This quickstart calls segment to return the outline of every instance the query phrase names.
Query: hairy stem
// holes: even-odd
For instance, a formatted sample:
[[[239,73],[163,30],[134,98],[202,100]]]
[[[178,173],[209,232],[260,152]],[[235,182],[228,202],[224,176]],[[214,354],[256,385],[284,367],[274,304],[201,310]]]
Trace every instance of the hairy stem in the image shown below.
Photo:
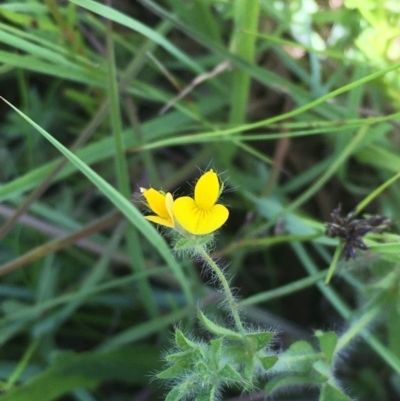
[[[200,245],[196,245],[196,249],[201,256],[217,275],[223,287],[226,296],[228,301],[229,306],[237,328],[240,334],[244,335],[245,332],[242,321],[241,321],[238,309],[238,305],[234,298],[227,280],[221,269],[208,253],[204,247]]]

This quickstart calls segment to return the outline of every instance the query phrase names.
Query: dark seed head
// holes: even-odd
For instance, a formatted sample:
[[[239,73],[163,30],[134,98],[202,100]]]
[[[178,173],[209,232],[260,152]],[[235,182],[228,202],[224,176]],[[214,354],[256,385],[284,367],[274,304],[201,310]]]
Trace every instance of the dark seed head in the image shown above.
[[[339,237],[344,246],[343,253],[346,260],[351,258],[355,259],[356,255],[356,249],[367,250],[368,247],[361,238],[370,232],[380,233],[388,229],[391,222],[390,220],[384,217],[377,215],[368,218],[354,219],[355,214],[353,211],[344,217],[341,216],[341,205],[339,204],[337,208],[333,210],[331,214],[333,222],[325,223],[326,226],[325,235],[334,238]]]

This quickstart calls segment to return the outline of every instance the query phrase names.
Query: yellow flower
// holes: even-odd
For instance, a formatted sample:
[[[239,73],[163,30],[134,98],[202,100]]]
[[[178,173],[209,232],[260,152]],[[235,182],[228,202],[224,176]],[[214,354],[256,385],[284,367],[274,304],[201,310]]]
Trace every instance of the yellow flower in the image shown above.
[[[173,210],[176,221],[186,230],[191,234],[200,235],[208,234],[217,230],[225,223],[229,215],[228,209],[224,206],[220,204],[216,204],[221,192],[220,183],[217,174],[211,169],[200,177],[195,187],[194,195],[194,199],[190,197],[181,197],[176,199],[173,204]]]
[[[146,219],[152,222],[172,228],[174,228],[174,220],[172,211],[173,203],[173,196],[169,193],[165,194],[152,188],[148,189],[140,188],[140,190],[147,202],[149,207],[156,215],[145,216]]]

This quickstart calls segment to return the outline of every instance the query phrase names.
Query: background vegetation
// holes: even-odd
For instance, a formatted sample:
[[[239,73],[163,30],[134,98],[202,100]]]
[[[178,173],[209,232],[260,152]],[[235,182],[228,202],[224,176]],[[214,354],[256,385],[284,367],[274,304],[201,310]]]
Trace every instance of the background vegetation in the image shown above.
[[[0,6],[0,48],[1,96],[17,108],[0,102],[0,264],[0,322],[2,401],[80,400],[156,400],[167,392],[163,383],[150,380],[154,373],[163,369],[162,350],[169,347],[175,323],[201,336],[195,313],[198,303],[223,323],[224,312],[218,302],[219,295],[200,263],[190,257],[176,259],[162,233],[141,217],[145,209],[137,194],[141,186],[184,193],[203,170],[213,167],[227,184],[222,200],[230,208],[230,218],[218,234],[215,254],[225,266],[242,304],[247,324],[280,330],[273,347],[282,351],[298,340],[314,341],[313,330],[336,330],[342,344],[332,363],[337,378],[350,396],[358,400],[398,400],[400,396],[400,241],[397,223],[400,219],[399,152],[400,59],[398,1],[229,0],[98,1],[86,0],[4,0]],[[340,202],[345,215],[358,206],[362,213],[385,215],[393,221],[390,233],[367,235],[368,251],[358,250],[356,260],[332,260],[338,241],[324,236],[325,223]],[[318,396],[314,389],[291,387],[274,395],[275,399],[315,400]],[[255,394],[244,394],[241,398],[264,399],[267,377]],[[337,268],[329,286],[323,284],[329,265]],[[225,399],[239,395],[233,388],[224,394]]]

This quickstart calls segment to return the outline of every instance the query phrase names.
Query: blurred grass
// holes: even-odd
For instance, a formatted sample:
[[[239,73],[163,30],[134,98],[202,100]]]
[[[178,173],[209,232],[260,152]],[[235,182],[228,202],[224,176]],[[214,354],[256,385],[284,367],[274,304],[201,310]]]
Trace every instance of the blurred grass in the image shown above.
[[[2,82],[1,102],[0,242],[0,342],[3,346],[0,361],[0,376],[7,401],[60,399],[83,400],[128,399],[147,389],[150,399],[160,398],[161,390],[150,384],[150,374],[160,368],[159,349],[168,347],[173,325],[179,323],[196,331],[195,306],[197,301],[221,315],[215,304],[217,293],[194,260],[175,258],[163,233],[145,220],[137,194],[141,185],[184,193],[200,169],[213,168],[220,172],[228,188],[222,199],[231,210],[231,217],[218,236],[216,254],[227,263],[250,322],[283,329],[279,344],[282,348],[299,338],[308,338],[314,328],[353,327],[342,341],[350,356],[336,367],[340,378],[356,399],[398,400],[399,396],[399,262],[400,242],[398,232],[400,192],[399,76],[400,54],[397,45],[399,14],[393,1],[345,2],[334,7],[325,2],[303,1],[270,2],[179,0],[100,3],[89,0],[51,1],[9,1],[0,4],[0,70]],[[359,205],[366,213],[386,215],[393,220],[392,233],[367,238],[371,250],[348,262],[339,259],[330,287],[322,285],[338,241],[324,237],[324,223],[340,202],[347,213]],[[146,352],[146,366],[141,365],[138,350]],[[230,68],[207,75],[226,62]],[[177,98],[178,93],[193,85],[187,96]],[[171,100],[172,107],[163,114],[159,112]],[[361,344],[351,341],[360,334],[364,340]],[[43,390],[48,382],[54,383],[47,393]],[[126,363],[115,371],[126,353]]]

